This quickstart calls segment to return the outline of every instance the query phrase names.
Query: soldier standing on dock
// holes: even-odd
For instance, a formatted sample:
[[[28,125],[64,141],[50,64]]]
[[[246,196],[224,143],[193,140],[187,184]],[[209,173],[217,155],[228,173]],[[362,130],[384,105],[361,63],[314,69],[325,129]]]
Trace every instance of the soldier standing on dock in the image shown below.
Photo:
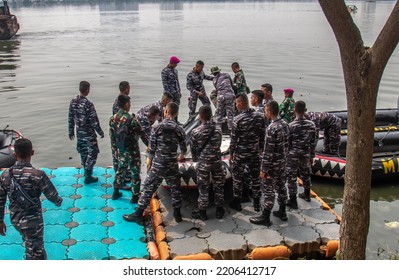
[[[34,168],[31,164],[31,158],[34,153],[31,141],[25,138],[16,140],[14,147],[17,160],[14,166],[4,171],[0,177],[0,235],[6,236],[6,226],[4,222],[4,213],[7,195],[10,202],[10,213],[11,223],[22,236],[25,246],[25,260],[47,260],[47,255],[44,246],[44,226],[40,196],[43,192],[47,199],[59,207],[62,203],[62,199],[59,195],[56,189],[44,171]]]
[[[176,68],[177,64],[180,63],[180,59],[175,56],[171,56],[170,59],[169,64],[162,70],[161,75],[162,82],[164,91],[164,93],[169,93],[171,94],[173,98],[173,102],[177,104],[178,105],[180,105],[181,94],[181,90],[178,77],[178,72]]]
[[[280,117],[285,120],[289,123],[293,121],[295,117],[294,109],[295,101],[293,97],[294,91],[294,90],[290,88],[286,88],[285,90],[284,88],[284,94],[285,98],[279,107]]]
[[[151,198],[161,183],[164,178],[171,190],[172,204],[174,210],[173,215],[177,223],[181,222],[182,218],[180,210],[182,203],[182,196],[180,188],[181,180],[179,172],[178,161],[184,161],[187,150],[185,139],[186,135],[184,129],[177,123],[175,119],[178,115],[179,107],[176,103],[172,102],[166,106],[165,114],[165,118],[160,124],[153,128],[150,138],[149,149],[148,153],[150,161],[148,174],[143,185],[143,189],[138,202],[138,207],[134,213],[123,215],[123,218],[127,221],[142,224],[143,220],[143,212],[147,207]],[[180,148],[180,155],[177,154],[178,148]]]
[[[100,135],[101,138],[104,138],[104,133],[100,126],[100,123],[93,103],[87,99],[87,97],[90,91],[90,84],[86,81],[81,81],[79,87],[80,94],[71,100],[69,108],[69,115],[68,119],[69,129],[69,136],[70,140],[75,140],[75,125],[76,127],[77,149],[81,157],[81,163],[84,169],[84,183],[87,184],[93,183],[98,181],[98,178],[92,176],[94,166],[96,162],[99,151],[96,132]]]
[[[235,93],[236,95],[241,94],[249,94],[250,92],[250,90],[248,86],[247,85],[243,70],[242,70],[237,62],[233,62],[235,63],[232,63],[231,68],[234,73],[233,84],[235,89]]]

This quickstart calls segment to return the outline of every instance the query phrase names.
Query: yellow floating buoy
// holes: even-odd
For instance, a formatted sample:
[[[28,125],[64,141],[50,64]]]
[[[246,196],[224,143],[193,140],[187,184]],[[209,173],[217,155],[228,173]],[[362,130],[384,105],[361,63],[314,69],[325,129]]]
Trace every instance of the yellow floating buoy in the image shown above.
[[[177,256],[172,259],[174,260],[213,260],[213,258],[207,253],[200,253],[196,254],[189,255]]]
[[[158,245],[154,244],[156,243],[151,241],[147,243],[147,248],[150,255],[150,259],[153,260],[159,260],[160,257],[157,246]]]
[[[327,242],[326,249],[326,256],[327,258],[331,258],[335,256],[337,251],[339,248],[339,244],[340,244],[338,240],[331,240]]]
[[[279,245],[280,246],[270,247],[258,247],[253,250],[249,255],[249,259],[256,260],[263,260],[284,259],[289,259],[291,255],[291,250],[289,249],[285,246]]]
[[[158,211],[154,213],[153,214],[153,227],[155,230],[158,226],[162,224],[162,216],[160,212]]]
[[[159,253],[160,257],[160,260],[166,260],[170,259],[170,249],[168,245],[165,241],[163,241],[159,243],[158,248]]]

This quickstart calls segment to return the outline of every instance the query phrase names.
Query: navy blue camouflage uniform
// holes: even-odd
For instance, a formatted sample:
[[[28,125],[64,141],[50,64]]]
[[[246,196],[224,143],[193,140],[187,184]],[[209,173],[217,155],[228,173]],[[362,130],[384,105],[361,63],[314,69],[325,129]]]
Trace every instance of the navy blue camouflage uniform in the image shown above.
[[[10,197],[10,191],[11,181],[10,170],[12,170],[12,174],[17,181],[33,200],[35,204],[26,208],[22,207],[17,201],[10,200],[10,213],[11,223],[22,236],[25,246],[25,260],[44,260],[48,258],[44,246],[44,225],[40,197],[43,192],[47,199],[58,206],[62,204],[62,200],[53,184],[44,172],[33,167],[30,163],[20,162],[17,161],[15,165],[9,169],[4,171],[0,177],[0,221],[4,221],[4,213],[7,196]]]
[[[288,141],[289,129],[288,125],[285,121],[278,117],[277,119],[271,121],[270,125],[266,128],[265,139],[265,143],[262,156],[261,171],[262,172],[266,173],[269,178],[265,179],[262,179],[262,194],[264,198],[263,209],[271,211],[275,202],[275,195],[277,191],[279,205],[285,205],[287,198],[287,190],[285,185],[286,179],[285,173],[286,165],[286,159],[288,152]]]
[[[239,115],[234,118],[233,127],[231,135],[231,140],[229,149],[232,162],[233,190],[234,198],[241,198],[243,187],[242,182],[245,171],[245,167],[247,164],[251,180],[251,188],[253,198],[260,198],[260,179],[259,175],[260,171],[260,151],[264,142],[265,129],[264,120],[260,115],[252,109],[247,109],[242,111]]]
[[[154,127],[150,137],[149,148],[148,154],[152,161],[152,165],[144,182],[142,191],[138,203],[139,209],[146,209],[153,194],[165,178],[167,184],[170,188],[173,208],[180,208],[182,203],[182,197],[180,188],[181,180],[177,159],[178,154],[177,153],[179,147],[182,154],[186,154],[187,150],[185,139],[186,137],[184,130],[176,121],[168,119],[164,119],[161,123]]]
[[[227,125],[229,130],[232,130],[234,115],[235,106],[234,101],[235,103],[235,96],[230,75],[227,73],[219,73],[213,77],[213,83],[217,92],[217,106],[215,114],[216,120],[216,124],[219,129],[221,129],[223,116],[226,115],[227,117]]]
[[[221,152],[220,148],[222,139],[222,135],[220,130],[216,129],[215,125],[210,122],[206,122],[194,130],[191,135],[191,152],[193,161],[197,163],[196,174],[197,172],[197,184],[199,193],[198,204],[198,208],[201,210],[206,210],[209,205],[209,190],[212,180],[212,185],[214,190],[215,200],[215,205],[218,207],[223,207],[224,199],[224,190],[225,174],[221,157]]]
[[[338,154],[340,143],[341,138],[340,133],[342,121],[339,117],[331,113],[325,112],[309,112],[305,116],[309,120],[313,121],[316,127],[316,134],[318,137],[320,129],[324,129],[324,143],[323,152],[331,154]]]
[[[307,120],[302,116],[289,123],[289,136],[288,138],[289,150],[286,167],[289,196],[292,197],[296,196],[297,192],[297,177],[298,175],[303,182],[303,187],[310,190],[311,184],[311,162],[315,156],[315,148],[317,141],[316,129],[315,125],[311,120]]]
[[[68,122],[69,126],[69,136],[75,136],[75,125],[76,127],[77,150],[81,157],[81,163],[85,170],[91,172],[96,162],[99,151],[96,132],[102,137],[104,137],[104,133],[102,129],[93,103],[84,96],[79,95],[70,101]]]
[[[187,76],[187,81],[186,86],[189,91],[190,91],[190,95],[188,104],[189,110],[189,115],[190,117],[194,115],[196,110],[197,102],[199,98],[203,105],[210,105],[210,101],[206,93],[205,86],[204,88],[203,81],[204,79],[208,80],[212,80],[214,78],[211,76],[206,75],[202,70],[201,73],[194,72],[196,71],[191,71]],[[199,97],[199,93],[203,93],[203,95]]]
[[[164,91],[164,93],[169,93],[171,94],[173,98],[173,102],[177,104],[178,105],[180,105],[181,94],[181,90],[178,77],[178,70],[175,68],[171,68],[169,65],[163,69],[161,73],[161,77]]]
[[[164,113],[164,109],[165,109],[162,103],[162,101],[158,101],[154,103],[141,108],[137,113],[137,118],[148,139],[149,139],[151,134],[152,126],[149,119],[149,112],[150,108],[154,107],[154,106],[158,108],[160,112],[158,118],[158,123],[162,122]]]

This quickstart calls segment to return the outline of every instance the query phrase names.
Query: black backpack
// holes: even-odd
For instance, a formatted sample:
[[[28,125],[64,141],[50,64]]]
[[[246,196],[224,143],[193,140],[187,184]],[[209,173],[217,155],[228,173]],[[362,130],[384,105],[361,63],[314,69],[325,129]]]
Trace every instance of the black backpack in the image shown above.
[[[115,132],[116,145],[118,150],[120,150],[124,151],[126,147],[127,139],[130,129],[131,123],[133,119],[133,117],[132,115],[128,117],[128,119],[123,123],[121,123]]]
[[[23,209],[25,209],[29,208],[33,206],[37,206],[37,204],[33,198],[28,194],[18,182],[14,176],[13,175],[12,170],[10,167],[9,171],[11,183],[10,185],[9,196],[11,201],[17,204]]]

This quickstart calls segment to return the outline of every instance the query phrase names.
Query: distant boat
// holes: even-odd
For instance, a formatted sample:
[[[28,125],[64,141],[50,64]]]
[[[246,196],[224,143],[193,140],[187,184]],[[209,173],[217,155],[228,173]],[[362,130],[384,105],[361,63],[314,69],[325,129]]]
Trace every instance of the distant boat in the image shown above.
[[[12,38],[18,31],[20,26],[15,15],[11,14],[10,11],[7,0],[3,0],[3,6],[0,7],[0,40],[7,40]]]

